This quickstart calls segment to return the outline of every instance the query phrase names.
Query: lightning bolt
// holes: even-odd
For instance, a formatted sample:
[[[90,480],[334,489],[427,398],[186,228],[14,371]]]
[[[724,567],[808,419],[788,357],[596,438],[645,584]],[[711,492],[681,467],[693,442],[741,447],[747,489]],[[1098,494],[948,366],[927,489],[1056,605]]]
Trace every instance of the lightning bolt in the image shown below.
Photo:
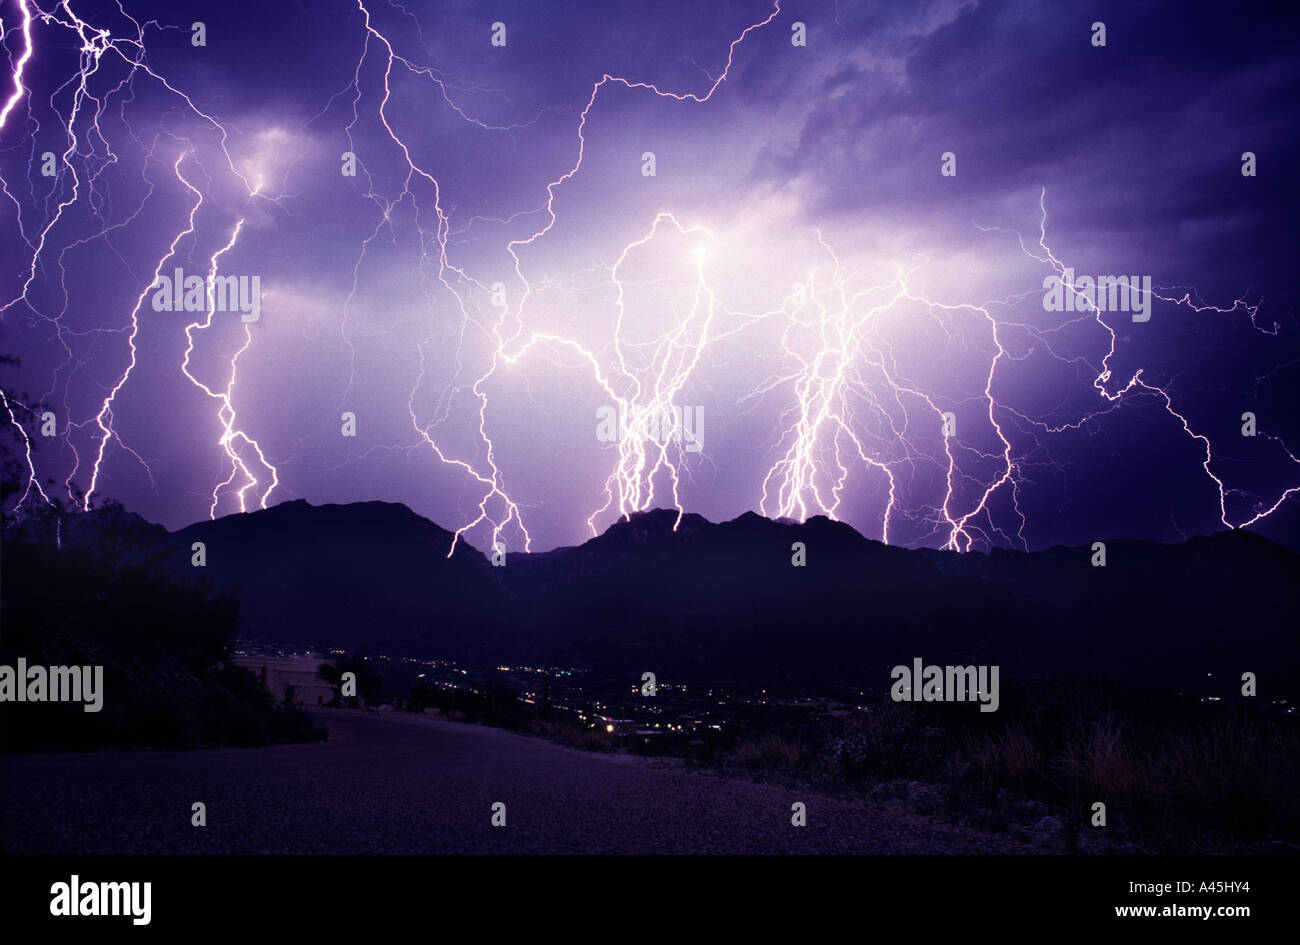
[[[252,345],[252,325],[243,324],[244,344],[231,356],[229,380],[224,391],[214,390],[190,372],[190,359],[194,349],[194,332],[211,328],[216,309],[214,289],[220,258],[234,248],[245,222],[242,218],[236,225],[228,242],[211,256],[207,281],[208,305],[204,320],[190,323],[185,330],[187,344],[181,367],[186,377],[209,397],[219,402],[218,418],[223,429],[218,444],[229,460],[230,475],[212,489],[209,519],[215,519],[221,491],[242,474],[245,483],[234,493],[241,513],[247,511],[245,493],[249,490],[261,484],[235,446],[241,444],[252,452],[270,477],[270,482],[257,500],[263,510],[279,481],[278,471],[267,459],[261,447],[253,437],[236,427],[237,416],[233,398],[239,357]]]
[[[595,518],[615,505],[621,515],[647,507],[655,496],[653,481],[658,472],[668,473],[674,506],[682,513],[679,495],[680,459],[669,454],[676,447],[651,434],[650,423],[668,409],[697,364],[708,329],[711,293],[703,285],[702,265],[699,300],[705,309],[682,321],[668,339],[651,377],[633,382],[630,393],[619,393],[595,354],[574,339],[526,329],[525,310],[534,291],[518,252],[549,234],[557,220],[554,205],[557,190],[580,172],[586,149],[585,126],[602,88],[613,83],[679,101],[707,102],[729,75],[737,47],[749,33],[770,23],[781,11],[779,0],[768,17],[745,28],[729,45],[726,66],[703,93],[666,91],[656,85],[605,73],[593,86],[577,126],[577,155],[571,167],[546,185],[545,224],[526,237],[512,240],[506,246],[522,291],[516,306],[504,306],[486,332],[495,344],[484,369],[467,384],[453,382],[444,390],[432,420],[421,420],[414,406],[426,376],[427,342],[419,346],[420,368],[408,404],[412,428],[439,462],[462,471],[480,490],[475,513],[455,531],[449,557],[463,536],[482,525],[489,527],[492,547],[502,545],[505,534],[513,525],[527,552],[532,543],[518,503],[509,495],[488,425],[489,398],[485,388],[501,366],[515,363],[531,348],[540,343],[573,349],[591,366],[597,381],[630,417],[629,435],[620,440],[618,462],[606,485],[606,503],[587,520],[593,531]],[[353,91],[353,120],[347,125],[348,140],[356,123],[362,70],[372,39],[382,47],[384,56],[383,93],[376,113],[388,137],[400,151],[409,169],[400,193],[391,200],[374,199],[382,210],[379,222],[364,243],[353,272],[352,288],[346,300],[341,331],[352,352],[349,391],[355,374],[355,350],[348,335],[349,314],[367,248],[387,224],[395,208],[413,196],[412,183],[422,181],[432,189],[439,281],[456,301],[462,320],[461,350],[471,326],[480,326],[467,310],[468,294],[491,294],[491,289],[450,262],[448,252],[449,222],[441,204],[441,187],[434,175],[414,162],[410,148],[389,122],[386,107],[392,95],[390,79],[395,65],[432,80],[459,117],[483,130],[504,130],[513,126],[491,125],[468,114],[449,97],[447,81],[396,53],[391,42],[375,26],[363,0],[357,0],[367,36],[349,89]],[[466,394],[475,401],[481,456],[475,461],[451,456],[439,443],[434,431],[450,412],[452,400]],[[615,342],[621,378],[631,376],[621,342]],[[620,327],[622,323],[622,288],[619,284]]]
[[[22,22],[20,28],[24,41],[24,50],[14,65],[13,78],[14,90],[0,111],[0,130],[4,127],[10,113],[26,93],[22,80],[24,69],[32,57],[33,49],[31,32],[32,16],[30,8],[25,0],[17,0],[22,16]]]
[[[24,458],[27,469],[27,479],[22,494],[12,510],[17,513],[27,500],[33,490],[49,505],[53,506],[54,502],[41,486],[32,455],[32,445],[30,437],[15,415],[11,399],[0,389],[0,401],[11,424],[19,434],[24,446]],[[32,409],[22,404],[18,404],[29,412],[34,413]]]
[[[1098,362],[1062,349],[1061,326],[1036,325],[1009,317],[1010,306],[1034,293],[982,301],[935,298],[914,288],[919,266],[901,266],[883,284],[866,284],[843,263],[820,229],[814,235],[821,262],[768,311],[751,313],[729,304],[711,278],[709,254],[717,227],[662,209],[590,271],[614,290],[610,337],[597,343],[544,324],[538,294],[556,283],[531,277],[528,260],[557,226],[556,196],[583,173],[589,119],[610,87],[703,108],[729,78],[740,45],[783,13],[780,0],[730,41],[723,67],[692,92],[603,71],[577,115],[573,162],[558,167],[532,205],[501,219],[474,216],[455,226],[444,187],[394,113],[395,75],[434,89],[434,101],[475,133],[508,134],[537,123],[550,106],[519,122],[489,122],[464,104],[468,95],[500,95],[495,89],[458,80],[398,52],[363,0],[356,0],[360,51],[350,80],[303,129],[324,118],[339,98],[350,98],[350,118],[342,127],[350,150],[361,154],[353,137],[365,117],[404,166],[387,190],[359,157],[364,193],[376,217],[362,232],[337,327],[350,363],[339,404],[348,404],[357,383],[363,285],[377,241],[399,239],[398,219],[412,220],[419,239],[419,273],[430,311],[406,405],[411,431],[401,443],[378,443],[347,462],[387,449],[427,456],[463,481],[467,507],[447,554],[472,535],[532,550],[522,500],[512,493],[492,426],[491,387],[503,371],[544,355],[572,357],[620,416],[617,442],[606,451],[612,466],[585,522],[593,535],[606,522],[667,503],[683,517],[682,483],[692,474],[692,457],[661,421],[679,411],[710,350],[758,324],[778,323],[781,364],[741,399],[742,406],[778,401],[780,420],[754,498],[763,514],[778,518],[862,516],[875,520],[881,541],[933,542],[958,552],[999,544],[1029,546],[1020,495],[1052,437],[1087,428],[1130,404],[1154,404],[1203,452],[1202,471],[1217,493],[1216,519],[1226,528],[1247,528],[1267,518],[1300,490],[1300,484],[1258,499],[1244,515],[1228,509],[1243,492],[1230,487],[1209,437],[1196,430],[1172,383],[1158,383],[1150,366],[1117,378],[1118,333],[1072,281],[1081,322],[1101,330],[1105,352]],[[17,293],[0,305],[0,320],[22,311],[44,324],[63,353],[50,385],[71,418],[71,381],[89,372],[86,344],[98,336],[122,338],[126,355],[87,418],[62,425],[73,460],[63,487],[72,498],[84,466],[90,477],[82,508],[101,490],[111,444],[135,458],[153,482],[153,470],[115,428],[115,407],[138,367],[143,302],[170,260],[200,243],[196,223],[208,193],[188,167],[218,164],[254,206],[286,212],[259,170],[248,170],[232,153],[241,134],[148,64],[146,31],[178,28],[134,20],[118,2],[123,32],[93,27],[64,0],[45,10],[32,0],[17,0],[18,20],[0,31],[11,54],[0,131],[27,121],[33,180],[38,126],[29,75],[44,33],[75,38],[79,67],[47,100],[65,141],[47,194],[0,179],[27,251]],[[115,212],[100,176],[118,160],[108,119],[133,99],[137,80],[157,86],[196,129],[187,135],[159,131],[147,142],[126,126],[149,168],[164,138],[181,146],[170,169],[189,195],[187,214],[120,327],[84,329],[69,322],[68,255],[97,240],[110,247],[115,234],[137,220],[155,195],[154,179],[129,213]],[[209,495],[209,518],[226,502],[241,510],[268,505],[282,475],[235,409],[240,357],[253,345],[253,328],[213,372],[194,366],[199,340],[213,330],[216,307],[210,293],[203,317],[187,323],[179,372],[214,404],[223,473]],[[1065,419],[1041,420],[1009,399],[1003,374],[1022,357],[1008,341],[1023,332],[1062,366],[1088,368],[1095,405]],[[957,393],[919,375],[896,334],[903,318],[915,318],[938,344],[978,354],[977,374]],[[665,271],[655,282],[671,290],[663,327],[648,325],[631,300],[639,285],[627,271],[673,242],[697,242],[686,278]],[[509,259],[510,302],[497,305],[498,287],[458,259],[461,242],[482,221],[511,230],[501,249]],[[1196,315],[1247,316],[1256,331],[1278,335],[1281,327],[1260,325],[1260,306],[1240,297],[1227,307],[1206,304],[1195,287],[1154,287],[1152,299]],[[1071,269],[1048,247],[1046,189],[1041,191],[1038,240],[1017,238],[1021,251],[1065,280]],[[435,380],[439,302],[449,303],[455,322],[454,364],[449,379]],[[17,507],[36,495],[51,501],[38,482],[31,446],[8,396],[2,404],[25,444],[28,480]],[[209,287],[251,218],[242,211],[224,243],[207,256]],[[469,445],[445,428],[464,415],[476,417]],[[1300,461],[1279,435],[1260,431],[1296,467]],[[91,457],[83,462],[76,437],[91,436]],[[201,136],[220,160],[200,162]],[[368,86],[368,63],[380,68],[378,89]],[[960,434],[947,422],[960,411]]]
[[[1040,191],[1040,225],[1036,251],[1025,246],[1023,239],[1017,236],[1022,250],[1036,260],[1050,264],[1054,268],[1064,287],[1074,295],[1076,308],[1090,314],[1091,318],[1108,336],[1108,349],[1092,382],[1093,388],[1105,405],[1070,423],[1053,426],[1021,416],[1023,420],[1048,433],[1056,433],[1079,428],[1095,420],[1135,392],[1144,392],[1154,396],[1187,436],[1204,448],[1203,469],[1207,478],[1213,482],[1218,496],[1218,520],[1228,529],[1245,528],[1262,520],[1279,508],[1300,486],[1286,488],[1271,504],[1263,500],[1264,510],[1234,524],[1229,518],[1227,507],[1228,495],[1233,492],[1211,468],[1214,461],[1213,445],[1207,436],[1195,431],[1187,417],[1176,409],[1170,389],[1143,378],[1146,369],[1136,370],[1123,385],[1110,389],[1106,386],[1114,380],[1110,363],[1117,351],[1118,337],[1114,328],[1105,322],[1100,309],[1069,277],[1070,270],[1047,245],[1047,228],[1046,189]],[[1175,289],[1157,291],[1155,287],[1150,292],[1151,298],[1200,314],[1210,312],[1227,315],[1243,312],[1249,314],[1252,327],[1261,333],[1273,335],[1281,331],[1278,323],[1266,329],[1257,322],[1260,304],[1251,305],[1245,298],[1234,299],[1232,305],[1227,308],[1201,303],[1197,289],[1186,289],[1180,296]],[[1294,465],[1300,466],[1294,453],[1279,436],[1261,431],[1261,435],[1277,445]],[[1161,291],[1174,291],[1166,296]]]
[[[1214,446],[1175,406],[1172,390],[1149,379],[1143,367],[1118,384],[1112,366],[1120,339],[1096,305],[1070,278],[1070,269],[1047,245],[1046,188],[1040,192],[1040,235],[1033,249],[1016,233],[1022,251],[1052,268],[1076,299],[1076,310],[1105,332],[1107,347],[1091,384],[1100,406],[1062,424],[1035,419],[998,396],[999,368],[1018,359],[1003,342],[1006,330],[1028,331],[1057,361],[1073,365],[1082,359],[1057,352],[1050,329],[994,316],[994,309],[1034,294],[1030,291],[998,302],[945,303],[909,290],[910,271],[900,269],[893,283],[851,291],[841,263],[819,232],[817,240],[833,261],[829,273],[812,272],[798,294],[805,302],[796,306],[782,342],[793,369],[765,380],[747,399],[788,388],[792,402],[783,415],[780,454],[764,478],[759,505],[766,515],[803,521],[815,514],[836,519],[845,490],[856,469],[880,477],[880,539],[888,544],[905,482],[925,466],[943,471],[945,491],[936,503],[918,503],[911,515],[931,523],[944,548],[961,551],[998,542],[1028,547],[1025,516],[1020,507],[1024,450],[1014,446],[1006,425],[1009,418],[1044,436],[1080,430],[1116,409],[1131,395],[1153,399],[1204,452],[1202,470],[1218,492],[1216,519],[1227,528],[1247,528],[1276,511],[1300,486],[1287,488],[1241,521],[1232,521],[1226,507],[1231,490],[1214,470]],[[909,382],[898,367],[883,319],[907,303],[920,305],[950,339],[965,338],[969,329],[954,320],[960,316],[985,327],[989,353],[984,384],[978,398],[995,446],[983,449],[945,430],[943,407],[957,407]],[[1239,297],[1228,307],[1205,304],[1195,289],[1156,290],[1152,298],[1196,313],[1247,314],[1255,330],[1274,335],[1281,329],[1258,324],[1259,306]],[[995,524],[991,505],[1002,490],[1009,491],[1010,529]],[[1279,436],[1260,431],[1295,464],[1296,455]]]
[[[118,160],[100,123],[113,96],[132,91],[137,72],[154,80],[183,103],[188,113],[219,134],[219,146],[229,172],[240,181],[248,195],[279,206],[278,200],[262,193],[263,181],[251,183],[228,150],[229,129],[145,63],[145,29],[157,23],[140,24],[117,3],[118,12],[134,27],[134,34],[114,38],[109,30],[93,28],[64,2],[47,13],[22,0],[24,51],[14,65],[14,91],[0,114],[0,129],[27,91],[21,80],[35,49],[31,28],[34,21],[73,33],[80,42],[80,64],[71,108],[63,123],[67,141],[55,179],[55,191],[67,191],[34,240],[24,237],[33,254],[20,293],[0,307],[0,317],[20,303],[54,327],[66,361],[56,369],[51,393],[64,372],[68,378],[85,364],[74,352],[73,343],[90,332],[69,329],[64,322],[68,305],[65,257],[70,250],[108,236],[134,222],[155,190],[153,181],[137,208],[120,223],[106,224],[94,208],[107,203],[95,188],[101,170]],[[74,481],[82,467],[82,458],[72,437],[75,432],[91,426],[98,432],[88,487],[79,503],[88,510],[97,490],[108,446],[114,442],[140,463],[153,484],[151,466],[124,442],[114,427],[114,402],[137,366],[141,310],[152,281],[135,301],[125,331],[128,361],[89,422],[68,422],[64,436],[73,456],[72,469],[64,482],[69,498],[78,499]],[[192,382],[221,401],[218,417],[224,428],[218,445],[248,481],[236,492],[242,511],[245,492],[260,483],[234,449],[237,442],[251,449],[269,473],[272,481],[259,497],[263,508],[279,478],[254,439],[234,427],[233,391],[237,359],[252,341],[248,327],[245,345],[230,359],[230,385],[220,396],[198,381],[189,371],[194,329],[211,325],[211,313],[206,323],[186,326],[187,347],[181,369]],[[50,240],[67,210],[87,198],[102,226],[97,232],[65,244],[58,252],[57,261],[63,304],[58,313],[46,313],[30,296]],[[189,146],[172,165],[177,179],[194,197],[185,228],[179,232],[154,270],[154,283],[182,240],[195,232],[195,218],[204,196],[180,170],[187,153],[193,154],[193,142],[184,141]],[[128,73],[102,97],[92,93],[89,86],[109,54],[126,65]],[[98,169],[84,175],[78,173],[79,163],[89,166],[89,156],[96,154],[94,141],[103,149]],[[22,230],[22,208],[4,180],[2,188],[19,209],[18,224]],[[214,491],[214,509],[219,489],[234,480],[232,476]],[[67,403],[65,386],[64,414],[73,415]],[[58,114],[53,94],[48,106]],[[81,116],[93,106],[87,120]]]
[[[130,314],[130,327],[127,337],[129,352],[129,361],[122,373],[105,398],[94,420],[102,434],[92,467],[90,481],[84,497],[83,508],[89,511],[96,488],[107,446],[116,436],[112,426],[113,404],[118,394],[127,383],[137,363],[138,350],[135,343],[140,327],[140,315],[145,299],[157,283],[167,260],[172,258],[183,238],[193,233],[195,228],[195,215],[203,202],[202,196],[197,189],[192,187],[181,172],[180,165],[186,154],[182,153],[173,166],[177,177],[196,195],[188,216],[187,226],[174,237],[165,253],[159,258],[151,280],[138,296]],[[69,482],[76,471],[76,465],[69,477]]]

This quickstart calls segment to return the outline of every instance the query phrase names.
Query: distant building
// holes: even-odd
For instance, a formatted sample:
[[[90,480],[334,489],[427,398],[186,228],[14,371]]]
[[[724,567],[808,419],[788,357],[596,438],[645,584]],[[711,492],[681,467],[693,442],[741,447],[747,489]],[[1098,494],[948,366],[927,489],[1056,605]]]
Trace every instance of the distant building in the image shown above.
[[[332,686],[317,675],[319,667],[329,661],[313,655],[284,657],[270,656],[241,655],[229,660],[231,664],[250,670],[258,677],[276,702],[289,705],[311,706],[326,705],[334,699],[335,692]]]
[[[630,719],[620,719],[597,715],[593,718],[597,727],[607,733],[624,736],[637,734],[640,723]]]

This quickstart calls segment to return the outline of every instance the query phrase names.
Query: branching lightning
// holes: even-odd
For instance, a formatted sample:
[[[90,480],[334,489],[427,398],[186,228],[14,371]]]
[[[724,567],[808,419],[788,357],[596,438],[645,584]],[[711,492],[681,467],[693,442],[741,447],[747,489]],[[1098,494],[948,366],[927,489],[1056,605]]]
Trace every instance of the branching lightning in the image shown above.
[[[768,311],[751,313],[730,305],[711,274],[711,247],[719,233],[681,211],[659,210],[622,246],[610,245],[598,269],[614,293],[609,343],[597,344],[543,325],[535,307],[541,281],[527,262],[558,225],[557,194],[583,174],[589,118],[609,86],[703,108],[730,78],[740,45],[782,16],[781,0],[729,42],[724,65],[697,90],[678,90],[604,71],[577,116],[573,163],[557,169],[533,204],[493,223],[518,234],[499,245],[514,280],[501,305],[495,276],[461,260],[457,240],[481,218],[461,215],[393,109],[396,74],[433,88],[432,107],[447,109],[472,134],[512,133],[535,125],[551,107],[522,122],[488,122],[463,103],[465,92],[491,92],[400,53],[363,0],[355,0],[360,51],[350,80],[302,130],[325,119],[337,98],[350,98],[350,120],[337,129],[356,153],[373,219],[364,222],[336,327],[349,361],[338,405],[346,410],[355,393],[365,299],[361,284],[377,240],[395,237],[398,216],[413,218],[420,242],[419,267],[437,273],[424,290],[430,314],[406,404],[411,433],[407,442],[375,445],[347,460],[360,463],[379,449],[426,455],[464,484],[467,506],[448,555],[470,534],[532,550],[523,500],[506,481],[508,445],[493,435],[491,388],[504,369],[519,370],[542,352],[571,356],[580,382],[600,391],[622,418],[601,495],[593,496],[586,526],[593,535],[611,520],[666,504],[684,515],[683,485],[692,475],[692,458],[678,436],[665,435],[660,419],[681,408],[712,349],[757,326],[777,326],[779,367],[741,397],[738,406],[778,403],[780,420],[751,499],[765,515],[802,521],[815,515],[874,522],[879,540],[937,544],[958,551],[1001,544],[1029,548],[1021,494],[1029,485],[1027,456],[1058,435],[1087,427],[1134,401],[1152,403],[1203,451],[1202,472],[1218,492],[1216,519],[1226,528],[1248,528],[1273,514],[1300,490],[1300,458],[1278,435],[1262,432],[1297,468],[1297,484],[1254,502],[1248,514],[1229,514],[1230,487],[1208,436],[1195,430],[1170,383],[1158,384],[1143,367],[1120,379],[1113,366],[1121,341],[1115,329],[1071,282],[1084,319],[1103,331],[1107,350],[1098,362],[1060,348],[1059,330],[1005,316],[1012,300],[941,300],[914,289],[917,267],[902,266],[883,284],[863,286],[819,229],[807,235],[825,261]],[[0,177],[0,187],[15,209],[15,246],[26,246],[20,289],[0,306],[0,321],[22,316],[44,325],[62,352],[45,398],[62,394],[61,442],[72,455],[63,490],[86,510],[104,489],[111,446],[134,458],[153,482],[151,463],[124,442],[114,413],[144,354],[139,342],[150,292],[169,262],[205,257],[209,286],[250,225],[250,212],[223,215],[196,170],[216,163],[249,205],[284,211],[283,200],[268,193],[267,171],[236,160],[242,131],[205,110],[148,62],[145,33],[178,28],[139,22],[115,4],[130,30],[116,36],[73,13],[72,2],[15,1],[20,19],[0,29],[10,62],[0,109],[0,131],[31,138],[26,185]],[[218,433],[213,446],[221,464],[206,510],[266,508],[281,484],[282,466],[237,413],[239,362],[260,328],[244,323],[242,343],[214,367],[195,366],[199,339],[212,332],[218,313],[211,297],[202,318],[175,324],[185,339],[177,371],[214,404]],[[156,163],[169,168],[187,196],[187,212],[166,230],[171,235],[114,327],[80,328],[69,317],[68,254],[137,224],[165,189],[147,173]],[[1020,358],[1006,341],[1010,332],[1024,332],[1056,362],[1090,370],[1096,408],[1050,422],[1017,405],[1004,388],[1004,372]],[[32,103],[31,73],[57,39],[77,42],[77,70],[53,91],[44,108],[61,118],[64,145],[49,192],[38,199],[37,110]],[[920,378],[899,351],[897,325],[905,318],[921,320],[935,336],[978,356],[978,383],[956,395]],[[652,332],[629,307],[629,270],[652,248],[681,242],[695,246],[680,263],[691,275],[661,274],[674,293],[662,330]],[[121,160],[113,145],[113,112],[147,156],[141,175],[148,188],[130,213],[115,212],[100,175]],[[193,132],[155,130],[141,139],[123,118],[140,82],[167,96]],[[1206,304],[1194,287],[1153,289],[1153,300],[1196,315],[1247,315],[1257,332],[1279,332],[1259,324],[1260,305],[1238,298],[1227,308]],[[52,501],[40,482],[35,442],[22,421],[36,411],[0,391],[0,404],[23,444],[27,478],[16,509],[36,496]],[[387,193],[353,137],[367,118],[381,129],[379,147],[399,156],[401,184]],[[1041,191],[1038,240],[1016,239],[1025,254],[1063,278],[1071,271],[1047,243],[1047,194]],[[455,358],[451,379],[438,383],[433,360],[449,308],[455,321]],[[86,413],[69,401],[73,378],[92,379],[102,394]],[[102,381],[104,350],[87,355],[86,339],[121,341],[118,366]],[[476,418],[470,446],[449,427],[466,412]],[[383,78],[370,90],[366,70],[373,56]]]

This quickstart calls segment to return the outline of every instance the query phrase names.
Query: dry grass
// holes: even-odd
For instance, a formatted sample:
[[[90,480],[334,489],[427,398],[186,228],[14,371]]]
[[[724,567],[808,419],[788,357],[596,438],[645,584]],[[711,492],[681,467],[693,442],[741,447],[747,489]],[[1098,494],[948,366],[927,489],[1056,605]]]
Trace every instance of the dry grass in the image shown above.
[[[791,738],[777,734],[770,733],[754,738],[744,739],[737,744],[731,753],[730,760],[735,765],[749,770],[766,769],[793,771],[804,767],[810,759],[810,751],[804,744]]]
[[[1046,751],[1023,724],[1013,723],[997,732],[980,737],[967,737],[959,749],[950,755],[948,769],[950,778],[963,779],[971,768],[978,770],[981,784],[987,792],[1002,787],[1023,792],[1036,776],[1040,778]]]

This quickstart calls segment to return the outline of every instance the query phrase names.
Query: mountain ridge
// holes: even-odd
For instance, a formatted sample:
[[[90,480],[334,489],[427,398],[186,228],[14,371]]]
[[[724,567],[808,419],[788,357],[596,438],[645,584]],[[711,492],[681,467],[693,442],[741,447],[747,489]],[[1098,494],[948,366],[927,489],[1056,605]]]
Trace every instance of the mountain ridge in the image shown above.
[[[637,675],[648,668],[695,678],[792,679],[887,682],[887,668],[919,656],[929,661],[1001,663],[1020,679],[1092,676],[1186,686],[1213,673],[1255,671],[1283,675],[1293,687],[1300,667],[1294,632],[1300,556],[1255,534],[1227,531],[1173,545],[1144,540],[1107,540],[1107,567],[1093,567],[1091,547],[964,553],[892,547],[863,536],[847,524],[819,516],[798,524],[773,521],[750,511],[720,524],[665,508],[632,515],[581,544],[536,553],[508,552],[502,568],[462,540],[448,558],[454,534],[396,502],[315,505],[299,500],[186,527],[168,535],[179,567],[188,572],[191,542],[205,542],[206,576],[240,595],[249,638],[416,656],[446,656],[495,664],[503,659],[582,665]],[[806,566],[792,566],[794,542],[804,542]]]

